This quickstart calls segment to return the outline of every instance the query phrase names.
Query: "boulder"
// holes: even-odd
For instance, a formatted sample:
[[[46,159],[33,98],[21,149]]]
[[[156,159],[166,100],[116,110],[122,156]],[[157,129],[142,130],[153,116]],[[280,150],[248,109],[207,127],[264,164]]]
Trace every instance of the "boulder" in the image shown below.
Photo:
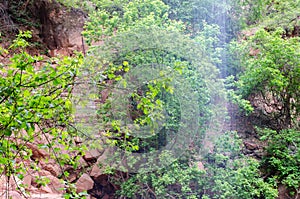
[[[96,162],[99,156],[101,155],[97,149],[92,149],[88,151],[87,151],[84,156],[83,158],[88,162]]]
[[[42,160],[39,162],[39,166],[44,170],[49,171],[52,175],[57,177],[57,176],[61,175],[62,172],[60,166],[57,164],[56,164],[54,160],[50,160],[47,162],[46,162]]]
[[[43,186],[38,189],[43,193],[47,193],[52,194],[53,192],[51,188],[47,185],[45,186]]]
[[[38,146],[37,146],[34,144],[30,143],[26,143],[26,145],[30,150],[31,148],[32,154],[31,158],[35,160],[39,159],[43,159],[48,158],[50,157],[49,153],[43,149],[39,149]]]
[[[35,194],[31,194],[31,197],[29,198],[34,199],[62,199],[65,198],[61,195],[57,194],[49,194],[41,193],[37,193]]]
[[[79,166],[80,168],[84,168],[88,166],[88,164],[84,158],[80,157],[79,161],[78,159],[80,165]]]
[[[50,181],[51,182],[47,185],[52,189],[53,193],[64,193],[64,185],[61,180],[53,176],[49,176]]]
[[[103,174],[103,172],[96,163],[92,168],[91,173],[90,171],[90,176],[94,178],[96,178]]]
[[[108,158],[110,155],[114,153],[115,152],[110,149],[105,149],[101,155],[102,156],[99,156],[97,160],[97,164],[100,165],[100,164],[102,165],[106,165],[108,160],[107,156]]]
[[[289,191],[285,185],[281,184],[279,184],[278,189],[278,198],[281,199],[289,199],[292,197],[289,197]]]
[[[96,183],[102,185],[102,186],[106,186],[108,183],[108,175],[106,174],[104,174],[103,169],[98,166],[100,165],[95,164],[92,168],[91,173],[90,171],[90,176],[94,179]]]
[[[18,189],[20,192],[25,193],[25,189],[21,186],[22,182],[17,176],[11,176],[8,180],[8,177],[4,175],[1,175],[0,180],[0,198],[1,196],[1,195],[7,192],[11,192],[14,191]]]
[[[6,198],[15,199],[21,199],[26,198],[21,195],[23,194],[21,194],[16,191],[8,191],[10,192],[5,192],[2,194],[1,192],[0,199],[8,199]],[[8,198],[7,196],[8,193]]]
[[[260,147],[256,144],[248,141],[244,141],[244,146],[245,144],[246,149],[250,150],[254,150]]]
[[[30,190],[31,187],[32,177],[31,175],[26,175],[23,179],[22,185],[23,184],[24,185],[26,190]]]
[[[93,188],[94,184],[94,182],[90,176],[87,174],[85,173],[77,180],[76,185],[77,193],[84,192],[82,191],[87,191]]]
[[[109,199],[111,197],[107,194],[106,193],[103,197],[103,199]]]
[[[45,189],[43,190],[47,193],[60,193],[60,194],[64,193],[64,185],[61,181],[61,180],[54,176],[48,171],[44,170],[42,170],[38,172],[39,176],[43,176],[49,179],[50,181],[50,183],[45,187],[47,187],[49,188],[43,188]],[[51,191],[49,191],[49,189],[47,189],[50,188]]]
[[[201,163],[200,161],[196,163],[198,169],[201,170],[205,170],[205,168],[202,162]]]

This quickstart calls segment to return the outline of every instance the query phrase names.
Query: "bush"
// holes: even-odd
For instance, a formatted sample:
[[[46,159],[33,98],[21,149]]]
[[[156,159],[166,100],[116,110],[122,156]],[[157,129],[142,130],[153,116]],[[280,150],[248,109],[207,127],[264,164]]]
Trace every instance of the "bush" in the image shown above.
[[[300,131],[293,129],[288,129],[278,132],[266,129],[262,131],[264,133],[261,139],[266,140],[268,144],[266,148],[267,155],[264,158],[262,162],[262,166],[266,171],[270,179],[278,183],[281,183],[287,186],[290,190],[292,195],[299,194],[300,190],[300,141]]]

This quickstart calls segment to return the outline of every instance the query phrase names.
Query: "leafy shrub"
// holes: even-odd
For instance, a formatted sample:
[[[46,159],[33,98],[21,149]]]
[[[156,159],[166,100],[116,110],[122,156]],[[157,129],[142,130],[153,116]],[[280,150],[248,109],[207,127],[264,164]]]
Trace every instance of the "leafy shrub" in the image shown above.
[[[287,186],[290,190],[292,195],[299,195],[300,189],[300,131],[293,129],[287,129],[277,132],[272,130],[266,129],[262,131],[263,135],[260,139],[267,141],[268,144],[266,148],[267,155],[264,158],[262,162],[262,166],[266,171],[269,176],[269,178],[278,183],[281,183]]]
[[[77,162],[68,154],[62,154],[59,152],[63,146],[71,155],[72,151],[80,152],[83,148],[75,145],[73,137],[77,135],[74,131],[67,128],[71,122],[72,104],[70,100],[72,90],[75,78],[82,59],[81,54],[74,58],[66,57],[60,59],[44,60],[38,56],[32,56],[26,52],[26,48],[31,44],[26,41],[31,37],[31,32],[27,31],[19,34],[8,49],[0,49],[0,53],[4,58],[0,70],[1,75],[0,80],[0,158],[0,173],[5,174],[8,178],[16,176],[22,180],[30,168],[38,169],[38,161],[27,144],[43,139],[48,141],[37,146],[49,151],[50,158],[55,159],[59,165],[67,164],[75,166]],[[39,177],[36,182],[40,185],[46,184],[50,181]],[[36,160],[30,166],[26,162],[30,159]],[[56,67],[52,66],[53,61],[57,63]]]
[[[254,159],[246,157],[241,154],[240,141],[235,132],[231,132],[223,134],[215,143],[214,151],[206,156],[203,160],[204,166],[204,170],[197,167],[198,162],[191,158],[177,160],[165,168],[161,168],[151,173],[140,173],[132,176],[121,184],[121,190],[117,193],[128,198],[181,198],[224,199],[232,198],[230,199],[251,199],[258,198],[273,199],[277,197],[277,191],[273,184],[264,181],[259,172],[259,162]]]
[[[206,158],[207,175],[205,179],[201,179],[206,183],[204,187],[207,197],[217,199],[224,198],[241,199],[239,198],[248,199],[259,198],[274,199],[277,195],[277,191],[272,184],[265,182],[263,178],[261,178],[259,168],[259,162],[255,159],[244,156],[241,152],[241,141],[235,132],[229,132],[220,136],[218,140],[216,141],[213,153],[208,155]]]

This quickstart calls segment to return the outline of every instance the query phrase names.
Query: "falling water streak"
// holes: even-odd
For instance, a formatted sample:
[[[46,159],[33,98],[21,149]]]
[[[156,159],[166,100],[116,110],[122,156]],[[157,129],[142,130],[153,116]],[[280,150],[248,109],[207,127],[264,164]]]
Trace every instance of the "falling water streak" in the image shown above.
[[[225,98],[216,99],[215,103],[216,105],[215,115],[211,119],[210,124],[207,131],[204,139],[200,157],[202,157],[209,153],[213,152],[214,142],[220,135],[226,131],[226,123],[227,123],[226,119],[228,108],[228,104],[227,100],[225,96],[222,96]],[[221,52],[221,56],[220,58],[222,61],[220,65],[218,66],[220,71],[220,78],[226,78],[227,74],[227,58],[224,54],[227,43],[226,39],[228,35],[227,30],[227,25],[226,16],[228,7],[227,0],[223,0],[221,4],[213,4],[212,13],[217,13],[216,17],[213,22],[213,23],[218,25],[220,33],[218,43],[215,47],[215,51],[218,48],[222,48],[224,52]]]

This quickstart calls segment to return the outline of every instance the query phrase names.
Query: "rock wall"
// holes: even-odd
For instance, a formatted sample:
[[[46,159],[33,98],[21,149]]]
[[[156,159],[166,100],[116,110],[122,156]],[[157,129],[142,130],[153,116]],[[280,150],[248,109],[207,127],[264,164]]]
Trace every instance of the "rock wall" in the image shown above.
[[[11,32],[17,32],[17,28],[13,21],[12,20],[9,14],[8,6],[8,2],[6,1],[2,1],[4,2],[0,2],[0,30],[6,32],[4,31]]]
[[[51,52],[51,56],[55,56],[55,53],[60,53],[64,55],[69,55],[75,50],[82,51],[84,47],[83,40],[81,33],[83,29],[84,24],[87,19],[87,14],[82,11],[82,10],[64,7],[60,4],[55,1],[45,0],[35,0],[33,4],[30,5],[29,9],[34,11],[34,15],[40,24],[40,36]]]

